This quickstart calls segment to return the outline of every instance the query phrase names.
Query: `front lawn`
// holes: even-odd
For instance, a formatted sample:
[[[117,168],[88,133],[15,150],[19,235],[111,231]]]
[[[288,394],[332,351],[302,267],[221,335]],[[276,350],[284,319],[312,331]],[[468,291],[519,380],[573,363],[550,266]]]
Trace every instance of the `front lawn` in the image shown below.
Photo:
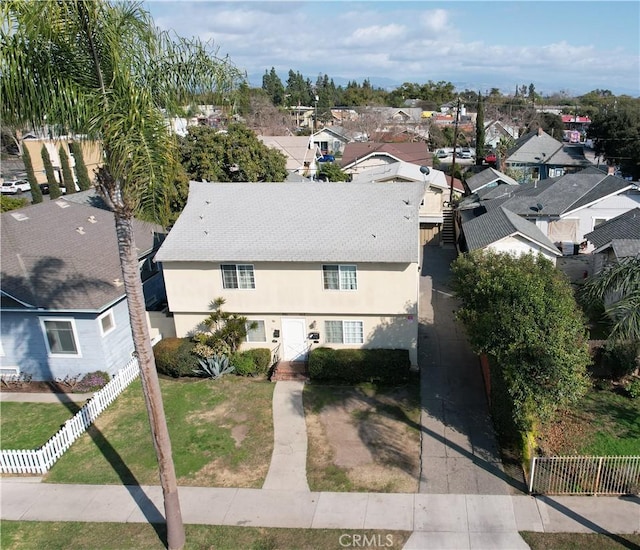
[[[244,487],[261,488],[268,469],[273,448],[272,398],[274,384],[267,381],[235,376],[226,376],[215,381],[208,379],[161,379],[160,383],[171,440],[178,484],[189,486]],[[73,445],[52,468],[45,478],[47,482],[64,483],[111,484],[158,484],[157,462],[151,438],[149,424],[140,381],[136,380]]]
[[[353,386],[338,386],[313,383],[305,385],[303,397],[308,436],[307,477],[311,491],[382,492],[416,492],[418,488],[420,436],[420,411],[419,384],[414,381],[405,386],[387,387],[364,384]]]
[[[623,535],[594,533],[551,533],[529,532],[521,532],[520,534],[532,550],[618,550],[640,548],[640,535],[636,534],[627,534]]]
[[[71,418],[79,409],[80,405],[72,403],[41,403],[1,402],[0,407],[0,447],[4,450],[23,450],[34,449],[43,445],[59,430],[62,424]]]
[[[640,454],[640,399],[632,399],[613,388],[601,389],[593,388],[580,402],[559,416],[555,421],[543,426],[541,430],[540,446],[545,455],[624,456]]]
[[[333,529],[295,529],[231,526],[185,525],[186,537],[185,550],[215,549],[220,550],[272,550],[276,549],[287,550],[340,550],[346,547],[364,546],[361,541],[365,534],[379,546],[392,550],[401,550],[411,533],[406,531],[388,531]],[[160,550],[165,548],[161,539],[167,536],[163,525],[98,523],[3,521],[0,536],[0,547],[15,550],[31,550],[37,548],[45,548],[49,550],[85,549],[100,550]]]

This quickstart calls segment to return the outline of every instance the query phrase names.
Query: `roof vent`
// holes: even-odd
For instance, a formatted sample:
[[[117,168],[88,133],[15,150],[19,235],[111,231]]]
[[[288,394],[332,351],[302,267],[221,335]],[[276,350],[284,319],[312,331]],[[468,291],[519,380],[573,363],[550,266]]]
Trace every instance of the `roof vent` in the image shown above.
[[[124,284],[122,280],[119,278],[114,278],[112,282],[115,287],[119,287],[123,285]]]
[[[82,235],[86,234],[85,233],[84,228],[81,226],[80,226],[76,228],[76,232]]]
[[[86,219],[91,223],[93,224],[97,223],[97,220],[95,216],[93,214]]]
[[[58,200],[54,202],[61,208],[67,208],[71,205],[65,200]]]
[[[20,212],[13,212],[12,211],[11,216],[18,221],[23,221],[29,219],[26,215]]]

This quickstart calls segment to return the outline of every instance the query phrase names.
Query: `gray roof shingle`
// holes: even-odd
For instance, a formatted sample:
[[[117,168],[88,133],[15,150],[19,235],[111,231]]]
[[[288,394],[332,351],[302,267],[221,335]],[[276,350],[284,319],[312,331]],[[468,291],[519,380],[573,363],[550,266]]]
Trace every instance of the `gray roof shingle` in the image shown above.
[[[85,201],[91,201],[91,192],[86,192],[86,197],[79,193],[68,200],[63,198],[26,207],[19,210],[4,213],[0,216],[2,265],[1,270],[1,291],[27,305],[47,309],[101,311],[109,304],[124,296],[123,285],[114,284],[114,280],[122,278],[113,213],[103,208],[88,206]],[[134,220],[135,241],[140,257],[150,252],[154,245],[154,231],[160,231],[160,227]]]
[[[156,256],[156,260],[164,262],[175,261],[251,262],[262,261],[291,262],[317,261],[348,262],[415,262],[419,261],[418,208],[424,193],[424,184],[408,182],[379,184],[373,183],[215,183],[191,182],[187,204]]]
[[[467,179],[465,182],[471,193],[473,193],[481,189],[494,182],[515,186],[519,185],[517,181],[493,168],[489,167]]]
[[[560,254],[553,242],[533,223],[526,220],[503,207],[500,207],[462,223],[463,231],[469,250],[482,249],[491,244],[515,234],[519,234],[555,253]]]
[[[637,240],[640,244],[640,208],[634,208],[614,218],[608,220],[602,223],[585,235],[586,239],[593,243],[596,248],[599,248],[606,244],[615,240]]]

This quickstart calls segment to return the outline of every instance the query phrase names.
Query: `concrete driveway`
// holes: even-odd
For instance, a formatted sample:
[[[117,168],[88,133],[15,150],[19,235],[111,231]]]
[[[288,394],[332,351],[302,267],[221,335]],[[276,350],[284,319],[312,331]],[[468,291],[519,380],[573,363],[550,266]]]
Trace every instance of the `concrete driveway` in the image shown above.
[[[479,360],[471,350],[461,325],[455,321],[454,314],[457,304],[448,285],[450,276],[449,265],[457,257],[454,249],[435,246],[424,246],[420,283],[418,361],[421,374],[422,428],[420,493],[463,494],[511,494],[509,478],[504,473],[486,399]]]

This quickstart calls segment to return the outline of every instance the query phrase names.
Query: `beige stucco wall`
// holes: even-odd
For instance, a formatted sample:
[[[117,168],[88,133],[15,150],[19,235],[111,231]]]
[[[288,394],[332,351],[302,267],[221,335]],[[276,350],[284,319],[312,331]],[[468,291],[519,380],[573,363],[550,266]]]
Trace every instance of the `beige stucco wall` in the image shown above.
[[[218,297],[226,298],[225,310],[243,314],[248,312],[255,313],[309,314],[314,313],[375,314],[384,315],[405,313],[416,303],[419,272],[417,263],[405,264],[357,264],[357,291],[324,290],[322,263],[253,263],[256,289],[223,289],[220,264],[203,262],[164,262],[163,269],[169,308],[173,313],[184,312],[207,312],[211,302]]]
[[[59,177],[58,170],[61,170],[59,154],[59,146],[63,145],[68,156],[70,165],[77,179],[75,172],[75,162],[74,158],[70,153],[69,144],[69,140],[65,139],[58,139],[54,140],[44,139],[27,139],[22,141],[22,147],[28,149],[32,162],[35,175],[38,183],[47,183],[41,152],[43,144],[47,147],[56,176]],[[94,175],[94,171],[102,165],[102,149],[99,143],[92,141],[80,141],[83,154],[83,158],[90,178],[93,179]]]
[[[417,365],[417,306],[419,275],[418,264],[357,264],[357,291],[324,290],[322,263],[285,263],[267,262],[254,264],[256,288],[251,290],[223,289],[220,264],[203,262],[164,262],[163,269],[169,309],[174,315],[176,334],[179,338],[191,333],[210,312],[209,306],[213,300],[219,297],[225,298],[224,310],[246,316],[249,320],[264,320],[267,337],[266,343],[246,343],[244,347],[268,347],[273,350],[281,341],[273,336],[273,330],[282,330],[281,321],[283,317],[304,318],[309,332],[320,332],[320,342],[312,345],[329,345],[333,347],[359,347],[325,343],[324,320],[357,320],[363,322],[364,342],[361,347],[378,348],[400,348],[409,350],[412,364]]]
[[[320,337],[318,341],[308,340],[309,350],[320,346],[326,346],[337,349],[354,347],[373,348],[392,348],[409,350],[410,359],[413,366],[417,366],[417,352],[418,318],[416,314],[409,314],[394,316],[362,315],[298,315],[284,316],[269,314],[255,314],[247,313],[248,320],[265,321],[266,342],[254,342],[242,344],[242,349],[257,348],[268,348],[274,352],[282,343],[282,317],[304,318],[307,329],[306,333],[317,332]],[[326,343],[325,323],[326,320],[363,321],[364,343],[360,346],[346,344]],[[176,331],[176,336],[181,337],[191,335],[206,316],[206,313],[186,313],[182,314],[174,313],[174,320]]]

